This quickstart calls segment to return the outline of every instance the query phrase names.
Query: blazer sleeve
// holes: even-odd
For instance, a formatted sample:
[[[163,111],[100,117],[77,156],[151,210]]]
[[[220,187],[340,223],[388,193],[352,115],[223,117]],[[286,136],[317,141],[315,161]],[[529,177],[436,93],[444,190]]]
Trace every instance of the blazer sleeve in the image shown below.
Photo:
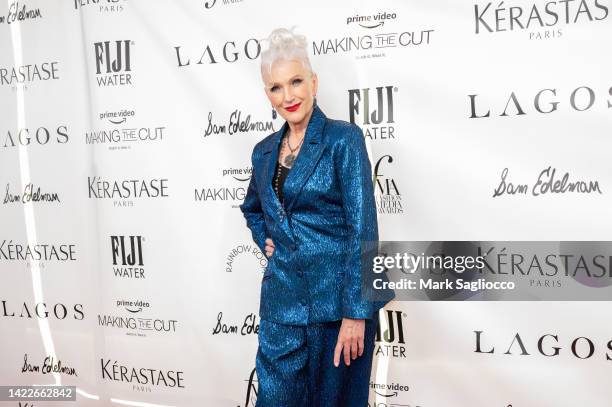
[[[362,270],[361,241],[376,242],[371,244],[378,248],[378,235],[377,214],[370,161],[368,157],[362,130],[357,125],[352,125],[349,134],[343,138],[339,156],[339,178],[346,221],[349,231],[348,251],[346,260],[344,281],[342,296],[342,309],[343,317],[358,319],[369,319],[373,317],[374,304],[362,298],[361,291]],[[366,253],[370,253],[369,249]]]
[[[255,172],[255,165],[254,158],[255,152],[254,150],[251,159],[253,169],[246,195],[243,202],[239,207],[245,217],[247,225],[251,232],[253,240],[264,254],[265,252],[266,226],[257,187]]]

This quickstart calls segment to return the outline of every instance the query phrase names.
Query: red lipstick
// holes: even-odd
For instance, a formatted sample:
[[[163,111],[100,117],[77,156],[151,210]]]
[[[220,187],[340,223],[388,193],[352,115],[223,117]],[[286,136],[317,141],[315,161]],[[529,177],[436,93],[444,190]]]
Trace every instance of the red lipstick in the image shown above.
[[[297,104],[284,108],[290,112],[293,112],[297,110],[300,107],[301,103],[297,103]]]

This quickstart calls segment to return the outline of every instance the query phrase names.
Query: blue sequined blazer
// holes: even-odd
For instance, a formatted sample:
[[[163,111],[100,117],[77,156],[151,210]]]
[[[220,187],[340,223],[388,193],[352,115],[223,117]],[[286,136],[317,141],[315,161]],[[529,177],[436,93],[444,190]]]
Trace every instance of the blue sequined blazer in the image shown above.
[[[279,143],[288,125],[284,123],[281,129],[256,144],[251,157],[253,170],[246,196],[240,207],[255,242],[265,254],[265,239],[270,237],[276,246],[262,279],[259,310],[260,318],[280,323],[297,325],[338,320],[344,317],[368,319],[389,300],[368,302],[361,297],[361,241],[378,241],[377,213],[375,204],[371,168],[362,131],[358,126],[345,121],[330,119],[315,105],[298,155],[283,185],[284,209],[271,186],[279,151]]]

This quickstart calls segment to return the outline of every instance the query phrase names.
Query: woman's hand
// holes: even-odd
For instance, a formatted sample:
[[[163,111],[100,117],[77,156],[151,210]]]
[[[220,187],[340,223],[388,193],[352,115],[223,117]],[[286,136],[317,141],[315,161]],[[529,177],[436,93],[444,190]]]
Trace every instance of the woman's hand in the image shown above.
[[[344,350],[344,362],[348,367],[350,364],[350,359],[355,359],[363,354],[364,348],[365,319],[359,319],[343,318],[339,332],[338,339],[334,354],[334,364],[337,368],[339,366],[342,350]]]
[[[273,242],[271,238],[266,238],[265,243],[265,248],[266,254],[268,258],[271,257],[274,251],[275,247]]]

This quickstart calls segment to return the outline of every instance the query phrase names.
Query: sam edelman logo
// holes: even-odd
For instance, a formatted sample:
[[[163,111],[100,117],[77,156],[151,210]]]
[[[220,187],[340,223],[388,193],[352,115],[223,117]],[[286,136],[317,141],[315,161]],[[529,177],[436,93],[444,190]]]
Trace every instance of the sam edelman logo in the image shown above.
[[[58,193],[41,190],[41,187],[35,186],[32,182],[25,185],[23,192],[19,191],[19,192],[12,191],[9,183],[7,183],[4,196],[2,200],[3,204],[19,203],[25,204],[31,202],[61,202]]]
[[[402,197],[396,181],[395,179],[383,173],[383,168],[390,168],[386,165],[391,164],[395,161],[391,155],[384,155],[377,160],[374,166],[374,182],[376,206],[379,214],[399,214],[403,213],[402,201]]]
[[[584,193],[586,194],[597,193],[602,194],[598,180],[579,180],[573,179],[568,172],[557,174],[557,169],[550,166],[540,171],[538,176],[533,178],[536,180],[531,184],[526,183],[512,182],[508,174],[509,171],[507,167],[502,170],[501,175],[501,180],[493,192],[493,198],[507,194],[512,196],[513,194],[539,196],[549,194]]]
[[[17,22],[22,22],[27,20],[31,20],[38,19],[42,18],[42,14],[39,8],[29,8],[22,2],[16,1],[12,1],[9,5],[7,15],[0,15],[0,24],[11,24]]]
[[[379,317],[382,322],[378,325],[375,342],[375,355],[380,356],[398,358],[406,358],[404,323],[403,319],[406,315],[403,311],[397,310],[389,310],[381,309],[379,312]],[[386,329],[383,331],[381,326],[386,326]]]
[[[131,56],[131,49],[134,45],[134,42],[130,40],[118,40],[114,41],[94,42],[94,49],[96,73],[96,80],[99,87],[118,86],[133,85],[132,81]]]
[[[212,335],[225,335],[225,334],[246,336],[252,334],[257,335],[259,330],[259,325],[256,314],[252,313],[247,314],[242,320],[241,324],[236,324],[228,323],[223,320],[223,312],[219,310],[215,326],[212,331]]]
[[[204,130],[203,137],[206,138],[212,135],[231,135],[244,133],[249,134],[256,132],[263,132],[267,134],[274,131],[274,124],[272,120],[253,120],[251,114],[235,108],[229,115],[225,121],[218,122],[213,120],[213,111],[208,111],[208,122]]]
[[[115,277],[141,279],[145,279],[145,273],[143,255],[143,244],[145,240],[143,236],[111,236],[111,244],[113,271]]]
[[[46,356],[41,364],[36,364],[32,363],[28,358],[27,352],[24,356],[24,361],[23,365],[21,369],[21,373],[36,373],[47,374],[58,373],[67,375],[72,376],[78,376],[75,368],[68,366],[60,360],[52,356]]]
[[[395,140],[394,99],[394,95],[398,90],[397,86],[390,85],[375,88],[351,89],[348,90],[349,103],[349,121],[361,127],[364,132],[364,136],[374,140]]]

